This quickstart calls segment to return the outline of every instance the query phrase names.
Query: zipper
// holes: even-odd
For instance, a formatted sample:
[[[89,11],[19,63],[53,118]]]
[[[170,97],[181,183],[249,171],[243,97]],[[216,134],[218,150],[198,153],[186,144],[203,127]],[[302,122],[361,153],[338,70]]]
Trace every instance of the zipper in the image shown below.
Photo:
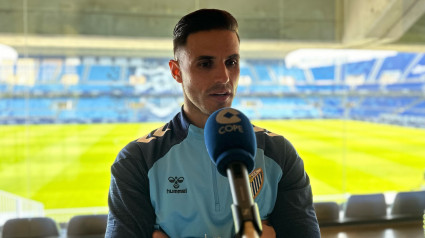
[[[217,181],[217,170],[214,164],[211,161],[212,174],[214,198],[215,204],[215,211],[218,212],[220,211],[220,204],[218,192]]]

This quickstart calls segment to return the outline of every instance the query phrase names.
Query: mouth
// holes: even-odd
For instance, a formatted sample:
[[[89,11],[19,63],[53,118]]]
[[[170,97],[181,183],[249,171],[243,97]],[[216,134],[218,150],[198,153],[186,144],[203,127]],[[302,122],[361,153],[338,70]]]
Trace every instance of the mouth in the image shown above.
[[[208,94],[212,97],[219,101],[225,101],[229,98],[230,98],[232,94],[228,91],[225,91],[221,92],[215,92]]]
[[[209,95],[216,96],[226,96],[231,94],[228,92],[218,92],[216,93],[212,93]]]

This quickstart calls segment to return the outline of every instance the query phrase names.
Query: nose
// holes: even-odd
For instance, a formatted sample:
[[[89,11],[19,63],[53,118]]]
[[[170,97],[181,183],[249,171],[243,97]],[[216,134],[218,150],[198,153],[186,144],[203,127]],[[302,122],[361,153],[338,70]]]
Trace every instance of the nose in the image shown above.
[[[229,69],[227,68],[225,63],[221,63],[223,64],[218,64],[220,65],[216,68],[215,77],[215,81],[219,83],[227,83],[229,80]]]

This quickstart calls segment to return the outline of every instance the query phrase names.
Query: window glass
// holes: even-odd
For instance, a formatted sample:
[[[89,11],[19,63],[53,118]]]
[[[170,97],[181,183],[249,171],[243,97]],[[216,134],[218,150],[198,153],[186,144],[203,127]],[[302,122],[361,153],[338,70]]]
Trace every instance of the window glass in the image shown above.
[[[88,1],[25,0],[0,2],[0,195],[5,202],[0,212],[12,214],[1,218],[0,223],[16,214],[47,215],[65,223],[74,214],[106,213],[111,164],[120,150],[129,142],[145,135],[169,121],[180,109],[183,102],[181,86],[172,79],[167,63],[172,57],[172,29],[181,16],[199,8],[219,8],[229,11],[238,19],[241,42],[240,75],[238,93],[233,106],[241,110],[258,126],[284,136],[294,145],[301,157],[311,181],[315,201],[343,201],[351,194],[385,193],[390,201],[396,192],[425,189],[425,55],[424,12],[417,2],[393,1],[392,5],[383,1],[343,1],[325,0],[304,2],[287,0],[246,1]]]

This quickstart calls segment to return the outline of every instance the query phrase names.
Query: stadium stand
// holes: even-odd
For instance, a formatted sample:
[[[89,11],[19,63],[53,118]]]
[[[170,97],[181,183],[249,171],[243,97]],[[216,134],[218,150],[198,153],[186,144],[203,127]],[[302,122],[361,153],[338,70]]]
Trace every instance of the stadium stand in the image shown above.
[[[240,70],[240,76],[243,77],[248,77],[252,80],[254,77],[254,76],[250,68],[246,66],[241,65]]]
[[[261,81],[265,82],[272,81],[272,78],[270,74],[270,70],[268,66],[261,64],[259,64],[254,66],[256,73],[257,71],[258,79]]]
[[[417,62],[414,62],[411,69],[407,72],[406,81],[412,81],[421,80],[423,81],[425,77],[425,54],[417,54],[416,59],[418,59]]]
[[[270,66],[273,71],[273,72],[278,78],[280,82],[280,83],[293,84],[294,84],[296,79],[297,84],[298,83],[302,83],[306,81],[305,73],[302,69],[294,68],[287,68],[284,62],[274,62],[276,63],[271,63]],[[290,79],[290,81],[289,81],[285,79]]]
[[[402,115],[412,116],[421,117],[425,117],[425,100],[421,99],[419,99],[417,103],[414,105],[408,108],[402,112]]]
[[[382,64],[376,78],[378,81],[384,84],[402,81],[401,77],[407,68],[414,58],[416,54],[410,53],[408,53],[400,52],[394,56],[387,57]]]
[[[180,85],[171,78],[167,64],[167,58],[135,58],[87,56],[70,58],[61,57],[31,56],[27,58],[21,58],[13,65],[2,65],[0,76],[0,124],[39,123],[92,123],[154,121],[168,120],[180,107],[182,102]],[[383,59],[358,62],[344,62],[339,65],[325,66],[307,69],[287,68],[284,60],[255,60],[249,59],[241,61],[241,75],[237,98],[233,106],[245,112],[253,119],[310,118],[338,118],[393,123],[408,126],[425,127],[425,58],[424,54],[406,53],[400,53]],[[14,73],[13,77],[6,77],[10,72]]]
[[[312,68],[311,71],[314,77],[316,83],[324,80],[329,81],[334,81],[335,77],[335,66],[324,66],[326,67],[322,67]]]
[[[372,69],[375,63],[375,60],[368,60],[370,61],[359,62],[347,63],[342,65],[341,70],[341,78],[344,79],[347,84],[355,86],[357,84],[363,84],[370,81],[371,80],[369,77],[372,71]]]
[[[105,65],[91,65],[89,73],[87,79],[89,81],[116,81],[120,80],[121,72],[121,67],[117,66]]]
[[[424,90],[425,84],[425,83],[421,82],[408,82],[406,83],[395,83],[387,85],[386,88],[389,91],[402,91],[409,92],[416,91],[421,92]]]
[[[369,84],[358,85],[355,89],[359,92],[368,92],[370,93],[375,92],[379,92],[385,90],[384,85],[373,83]]]

